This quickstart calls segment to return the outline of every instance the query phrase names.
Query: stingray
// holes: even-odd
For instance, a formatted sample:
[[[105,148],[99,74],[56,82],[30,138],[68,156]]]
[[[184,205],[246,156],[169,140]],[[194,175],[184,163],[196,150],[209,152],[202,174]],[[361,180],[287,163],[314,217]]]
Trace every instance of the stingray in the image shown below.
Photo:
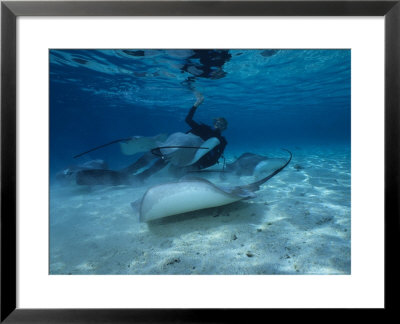
[[[61,171],[56,174],[56,179],[63,182],[68,181],[75,179],[76,174],[81,171],[86,170],[106,170],[108,167],[105,161],[103,160],[98,159],[96,160],[91,160],[79,165],[77,165],[71,166]]]
[[[244,176],[257,175],[263,173],[267,170],[277,169],[283,164],[284,164],[286,160],[281,158],[271,158],[264,156],[252,153],[244,153],[239,157],[234,162],[227,164],[225,170],[229,172],[233,173],[239,176]]]
[[[162,142],[166,140],[167,136],[166,134],[159,134],[152,137],[139,136],[135,136],[127,138],[118,139],[101,145],[90,149],[74,156],[74,158],[78,158],[89,153],[111,145],[113,144],[120,143],[121,152],[125,155],[133,155],[137,153],[148,151],[159,146]]]
[[[161,157],[175,166],[179,167],[183,167],[191,165],[195,163],[206,154],[221,143],[217,138],[213,137],[205,141],[198,136],[190,133],[185,133],[177,132],[170,135],[164,143],[162,143],[158,150]]]
[[[289,150],[290,158],[281,166],[261,179],[246,185],[230,186],[218,186],[208,180],[201,178],[190,179],[184,178],[177,182],[171,182],[158,185],[149,188],[145,193],[141,200],[136,203],[132,203],[132,207],[138,207],[139,211],[139,218],[141,222],[146,222],[174,215],[197,210],[225,205],[238,201],[255,197],[255,192],[259,190],[260,186],[284,169],[290,162],[292,158],[292,154]],[[262,162],[264,160],[259,160],[258,163]]]
[[[152,137],[134,136],[128,140],[122,141],[120,143],[121,152],[125,155],[133,155],[137,153],[149,151],[159,146],[162,142],[166,140],[167,136],[166,134],[160,134]]]

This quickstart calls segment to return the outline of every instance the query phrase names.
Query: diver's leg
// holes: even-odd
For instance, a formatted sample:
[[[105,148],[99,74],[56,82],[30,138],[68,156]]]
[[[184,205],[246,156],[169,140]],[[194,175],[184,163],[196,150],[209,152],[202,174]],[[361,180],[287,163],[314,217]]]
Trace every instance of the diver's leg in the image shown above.
[[[136,162],[129,166],[119,171],[125,174],[133,174],[139,170],[140,169],[149,165],[154,159],[158,158],[158,157],[150,152],[148,152],[142,155]]]
[[[145,170],[139,174],[135,175],[135,178],[140,180],[141,181],[145,180],[147,178],[153,174],[157,172],[163,168],[169,163],[162,159],[159,159],[149,168]]]
[[[79,185],[110,185],[114,186],[118,185],[129,184],[129,177],[126,175],[117,171],[101,169],[88,169],[86,170],[81,170],[76,173],[76,183]]]

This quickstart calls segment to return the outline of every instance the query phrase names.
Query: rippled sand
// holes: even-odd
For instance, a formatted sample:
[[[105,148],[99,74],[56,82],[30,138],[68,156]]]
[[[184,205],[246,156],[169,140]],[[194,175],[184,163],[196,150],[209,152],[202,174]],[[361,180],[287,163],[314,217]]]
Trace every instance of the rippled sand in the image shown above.
[[[50,274],[350,274],[351,256],[350,183],[350,149],[345,147],[292,147],[293,159],[288,167],[261,187],[255,199],[234,203],[230,205],[173,216],[148,224],[139,222],[138,214],[129,204],[142,196],[147,187],[106,187],[52,186],[50,193]],[[235,156],[227,154],[228,161]]]

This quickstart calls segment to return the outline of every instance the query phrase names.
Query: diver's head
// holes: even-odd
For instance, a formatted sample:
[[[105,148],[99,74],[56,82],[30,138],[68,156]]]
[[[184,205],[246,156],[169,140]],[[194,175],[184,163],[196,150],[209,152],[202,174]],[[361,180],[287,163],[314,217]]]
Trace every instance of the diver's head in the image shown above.
[[[221,132],[227,129],[227,126],[228,124],[225,118],[221,117],[218,117],[213,119],[214,123],[214,127],[215,129],[219,129]]]

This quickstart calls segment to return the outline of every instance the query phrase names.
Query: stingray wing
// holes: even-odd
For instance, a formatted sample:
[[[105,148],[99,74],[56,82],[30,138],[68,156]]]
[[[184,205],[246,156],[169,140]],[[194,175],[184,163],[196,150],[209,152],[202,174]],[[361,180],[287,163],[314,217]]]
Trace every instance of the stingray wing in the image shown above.
[[[205,142],[199,137],[190,133],[187,134],[178,132],[177,133],[171,134],[169,138],[164,142],[160,148],[160,152],[165,159],[175,166],[182,167],[191,165],[195,163],[206,154],[221,142],[215,137],[209,139]]]
[[[158,146],[160,141],[162,141],[167,136],[164,134],[160,134],[153,137],[135,136],[134,136],[128,140],[125,141],[121,141],[120,144],[121,152],[125,155],[133,155],[137,153],[150,151]]]
[[[290,162],[292,158],[292,153],[289,151],[285,149],[283,150],[287,151],[290,155],[290,156],[286,163],[268,175],[261,179],[255,182],[251,183],[250,184],[236,187],[239,191],[239,189],[247,190],[253,192],[259,190],[260,186],[276,175],[284,169]]]

